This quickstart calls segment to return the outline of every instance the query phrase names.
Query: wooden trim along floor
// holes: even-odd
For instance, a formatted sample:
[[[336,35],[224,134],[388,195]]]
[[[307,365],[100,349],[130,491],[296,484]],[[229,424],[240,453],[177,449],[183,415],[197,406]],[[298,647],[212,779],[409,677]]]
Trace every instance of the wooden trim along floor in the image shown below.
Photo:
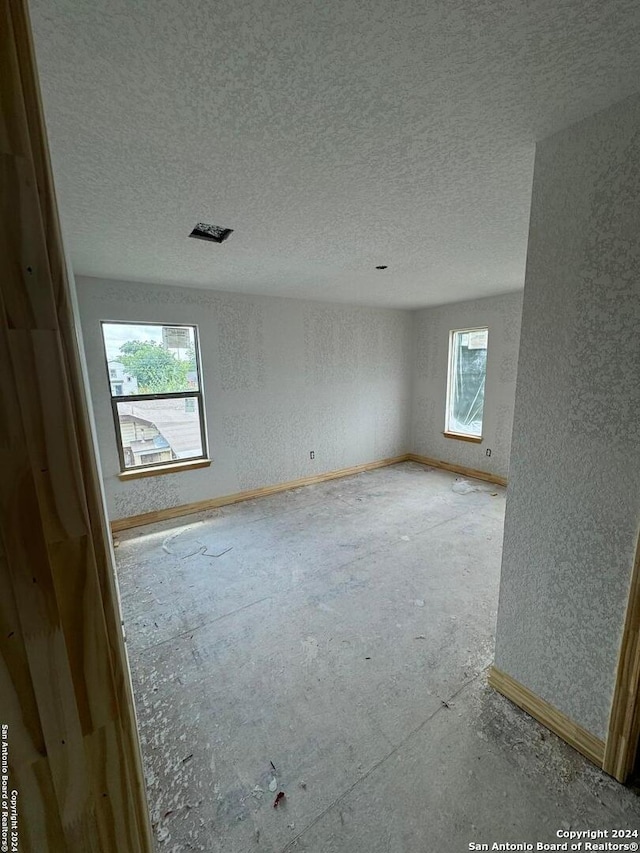
[[[178,506],[116,520],[111,522],[111,527],[114,532],[224,506],[297,488],[380,468],[407,461],[407,454],[399,456],[376,461],[283,483]]]
[[[495,666],[491,667],[488,677],[488,684],[533,717],[606,772],[624,783],[632,763],[640,725],[640,714],[636,706],[640,680],[640,542],[634,572],[629,607],[621,651],[616,690],[605,753],[605,743]],[[136,527],[244,501],[404,462],[410,461],[503,486],[507,485],[506,478],[487,472],[412,453],[401,455],[292,481],[115,520],[110,523],[113,533]]]
[[[411,461],[500,485],[506,485],[506,479],[492,474],[413,454],[405,454],[397,456],[283,483],[210,499],[177,506],[114,520],[110,524],[113,533],[128,529],[224,506],[297,488],[347,476],[407,461]]]
[[[599,767],[603,767],[605,748],[605,743],[586,730],[550,704],[539,697],[507,674],[493,666],[489,670],[488,681],[489,685],[514,703],[547,728],[553,732]]]
[[[507,479],[501,476],[475,469],[468,468],[460,465],[412,453],[408,453],[407,460],[420,463],[431,467],[435,467],[475,479],[479,479],[488,482],[503,486],[507,486]]]
[[[617,667],[616,680],[609,723],[603,769],[619,781],[624,783],[633,770],[640,734],[640,536],[637,545],[634,566],[632,572],[629,596]]]

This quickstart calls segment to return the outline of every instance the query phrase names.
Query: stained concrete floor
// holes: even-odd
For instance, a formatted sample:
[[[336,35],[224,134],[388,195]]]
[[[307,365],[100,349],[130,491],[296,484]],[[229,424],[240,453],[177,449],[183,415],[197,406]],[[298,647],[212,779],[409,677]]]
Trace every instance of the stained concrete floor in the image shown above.
[[[116,554],[157,850],[163,853],[195,850],[210,853],[414,853],[469,850],[470,842],[558,841],[557,829],[638,828],[640,805],[635,793],[618,785],[486,685],[486,669],[492,658],[505,498],[504,489],[473,481],[471,491],[453,475],[411,463],[402,464],[123,533]],[[272,808],[277,790],[287,795],[279,808]]]

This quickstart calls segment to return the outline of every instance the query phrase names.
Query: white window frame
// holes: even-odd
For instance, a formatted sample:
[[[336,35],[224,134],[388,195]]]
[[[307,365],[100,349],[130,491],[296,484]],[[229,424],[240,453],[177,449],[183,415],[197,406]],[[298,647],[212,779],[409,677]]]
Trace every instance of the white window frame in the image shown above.
[[[447,366],[447,380],[444,435],[446,437],[479,443],[483,441],[484,421],[484,411],[483,409],[482,431],[479,436],[474,433],[468,432],[463,432],[451,428],[450,424],[452,399],[452,393],[455,365],[455,341],[457,335],[467,334],[477,332],[486,332],[487,336],[487,354],[488,352],[488,344],[489,330],[488,326],[474,327],[450,330],[449,335],[449,348]],[[485,368],[485,390],[486,388],[486,376],[487,372]]]
[[[145,469],[169,469],[204,461],[208,462],[207,439],[202,372],[199,339],[199,327],[195,324],[134,320],[100,320],[101,332],[110,399],[114,421],[116,442],[121,472],[121,476],[132,475]],[[161,327],[193,329],[198,389],[185,392],[171,392],[155,394],[118,395],[112,393],[110,371],[103,325],[157,326]],[[151,400],[174,399],[183,399],[186,398],[197,398],[202,453],[199,456],[155,462],[144,465],[126,465],[118,412],[118,403]]]

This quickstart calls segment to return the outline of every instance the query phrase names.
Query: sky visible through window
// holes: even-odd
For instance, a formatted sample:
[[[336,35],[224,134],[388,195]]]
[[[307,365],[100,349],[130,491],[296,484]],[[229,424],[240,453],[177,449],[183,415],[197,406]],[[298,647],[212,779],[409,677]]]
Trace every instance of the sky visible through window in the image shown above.
[[[184,392],[198,389],[195,326],[114,323],[104,322],[102,327],[110,376],[114,381],[112,385],[112,396],[126,396],[144,394]]]
[[[162,345],[162,325],[138,325],[117,323],[111,324],[104,323],[103,330],[106,352],[108,361],[113,361],[119,358],[121,345],[131,340],[151,341]]]
[[[204,423],[200,415],[202,405],[196,351],[196,326],[186,325],[103,322],[102,327],[116,432],[118,440],[121,469],[170,464],[175,461],[202,458],[205,453]]]

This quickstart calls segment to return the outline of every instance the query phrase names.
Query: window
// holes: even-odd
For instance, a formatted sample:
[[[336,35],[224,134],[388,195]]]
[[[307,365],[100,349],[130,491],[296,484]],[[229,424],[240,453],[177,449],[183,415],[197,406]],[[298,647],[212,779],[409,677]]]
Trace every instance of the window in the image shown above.
[[[477,328],[450,332],[449,360],[445,434],[481,441],[485,385],[488,336],[488,328]]]
[[[112,408],[122,472],[138,468],[167,465],[181,461],[204,459],[206,455],[205,429],[197,330],[196,326],[101,322]]]

